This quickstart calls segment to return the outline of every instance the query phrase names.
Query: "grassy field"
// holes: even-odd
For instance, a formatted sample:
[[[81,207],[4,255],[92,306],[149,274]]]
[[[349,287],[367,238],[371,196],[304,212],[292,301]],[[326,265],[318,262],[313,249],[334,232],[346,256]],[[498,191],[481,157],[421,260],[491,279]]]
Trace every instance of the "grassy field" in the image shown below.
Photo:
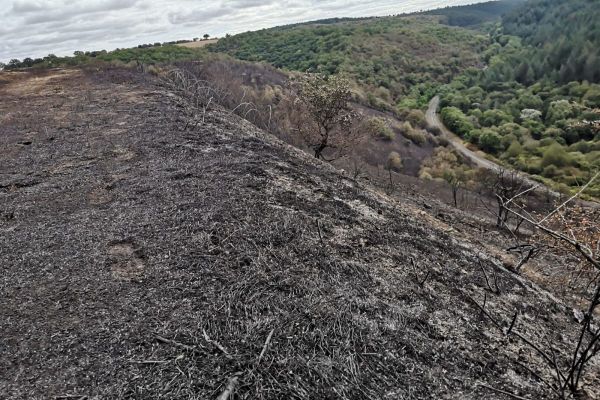
[[[189,48],[202,48],[208,45],[213,44],[215,44],[220,40],[217,38],[214,39],[202,40],[186,42],[187,43],[180,43],[176,45],[179,46]]]

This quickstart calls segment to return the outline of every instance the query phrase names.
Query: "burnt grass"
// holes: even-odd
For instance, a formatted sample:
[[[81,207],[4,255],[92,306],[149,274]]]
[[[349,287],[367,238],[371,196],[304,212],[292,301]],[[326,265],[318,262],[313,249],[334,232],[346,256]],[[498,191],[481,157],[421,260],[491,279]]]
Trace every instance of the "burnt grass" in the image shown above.
[[[530,398],[552,398],[545,385],[522,365],[551,380],[552,371],[532,348],[495,328],[474,303],[487,299],[486,310],[507,326],[516,310],[520,314],[515,329],[542,346],[550,341],[558,353],[564,353],[576,334],[570,310],[541,289],[504,269],[498,261],[456,237],[443,224],[407,200],[392,199],[264,133],[226,111],[213,108],[204,120],[176,94],[167,92],[156,79],[121,69],[97,71],[68,70],[6,75],[0,87],[0,264],[2,268],[0,316],[0,399],[84,398],[91,399],[216,399],[236,377],[232,399],[490,399],[509,398],[490,387]],[[490,292],[481,269],[497,277],[501,294]]]

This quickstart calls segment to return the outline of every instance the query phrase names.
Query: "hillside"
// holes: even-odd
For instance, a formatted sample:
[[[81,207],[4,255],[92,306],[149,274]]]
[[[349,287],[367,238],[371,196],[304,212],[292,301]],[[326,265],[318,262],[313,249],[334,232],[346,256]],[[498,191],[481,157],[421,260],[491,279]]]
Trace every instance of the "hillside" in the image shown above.
[[[532,0],[510,12],[503,19],[504,34],[519,36],[528,44],[539,50],[533,52],[535,69],[539,73],[550,74],[561,83],[585,80],[596,83],[600,83],[600,27],[598,23],[600,16],[600,9],[597,2],[588,0]]]
[[[509,13],[525,3],[525,0],[501,0],[497,1],[491,1],[462,6],[454,6],[436,9],[421,13],[427,15],[433,15],[444,16],[442,22],[450,25],[474,28],[479,29],[483,28],[487,24],[498,22],[504,15]]]
[[[0,74],[0,152],[0,264],[3,268],[0,332],[0,393],[11,399],[74,398],[215,398],[231,389],[239,399],[323,398],[500,399],[504,390],[530,398],[546,398],[548,391],[536,375],[552,376],[551,369],[532,348],[494,328],[478,308],[485,296],[486,310],[507,326],[516,310],[521,315],[514,329],[533,340],[550,340],[559,355],[574,339],[572,310],[535,285],[505,269],[483,245],[465,241],[442,217],[451,211],[429,199],[439,213],[423,206],[423,198],[406,194],[395,200],[355,181],[221,109],[212,109],[202,123],[187,101],[164,88],[155,78],[113,68],[105,70],[62,70]],[[586,384],[591,397],[599,386],[599,365],[592,365]],[[499,294],[487,293],[482,267],[498,278]]]
[[[435,84],[446,83],[453,77],[467,68],[481,66],[479,54],[488,43],[488,39],[478,32],[439,23],[440,16],[398,16],[391,17],[319,22],[281,27],[240,34],[223,39],[210,50],[214,52],[223,52],[242,60],[267,62],[279,68],[303,72],[320,71],[330,73],[343,73],[355,81],[361,98],[368,104],[382,108],[395,109],[399,102],[402,107],[414,108],[425,106]]]

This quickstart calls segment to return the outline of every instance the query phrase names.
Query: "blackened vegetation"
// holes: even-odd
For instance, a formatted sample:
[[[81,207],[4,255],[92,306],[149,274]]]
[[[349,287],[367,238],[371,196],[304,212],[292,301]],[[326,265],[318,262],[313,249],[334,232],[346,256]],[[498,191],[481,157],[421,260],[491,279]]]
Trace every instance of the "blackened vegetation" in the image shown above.
[[[28,80],[3,87],[0,139],[2,182],[13,182],[33,174],[41,181],[33,186],[7,188],[0,192],[1,213],[13,217],[0,219],[0,264],[3,268],[0,310],[0,394],[13,400],[86,396],[90,398],[246,399],[429,398],[467,399],[498,398],[500,391],[542,398],[550,393],[537,376],[553,372],[538,354],[515,339],[489,328],[480,304],[503,326],[527,336],[552,341],[557,352],[565,348],[565,339],[557,334],[570,323],[570,311],[531,284],[499,267],[496,261],[448,235],[439,222],[416,207],[409,196],[399,203],[343,176],[329,166],[277,140],[218,106],[207,111],[203,122],[189,122],[199,112],[187,100],[121,70],[118,82],[69,71],[48,77],[41,88]],[[21,104],[29,104],[26,113],[17,114]],[[32,145],[19,146],[25,135]],[[510,327],[516,311],[522,316]]]

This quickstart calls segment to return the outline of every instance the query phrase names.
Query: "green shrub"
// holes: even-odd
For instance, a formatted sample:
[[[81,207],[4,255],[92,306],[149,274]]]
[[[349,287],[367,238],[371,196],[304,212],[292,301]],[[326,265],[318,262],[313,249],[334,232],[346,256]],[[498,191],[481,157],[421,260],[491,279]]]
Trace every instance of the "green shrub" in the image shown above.
[[[479,139],[479,145],[481,149],[492,154],[496,154],[502,149],[502,145],[500,136],[494,131],[490,129],[484,129]]]
[[[465,114],[459,109],[455,107],[447,107],[441,110],[441,115],[442,119],[445,125],[451,130],[462,137],[466,137],[474,128],[473,124]]]
[[[515,158],[516,158],[522,154],[523,154],[523,148],[519,142],[517,141],[513,141],[508,148],[505,153],[508,157]]]
[[[570,160],[568,154],[563,147],[557,143],[550,146],[544,151],[542,159],[541,166],[545,168],[550,165],[553,165],[557,167],[562,167],[568,165]]]
[[[495,126],[499,126],[508,123],[513,122],[512,117],[508,114],[501,110],[495,109],[485,111],[480,119],[480,123],[484,126],[488,127]]]
[[[553,178],[558,175],[558,168],[554,165],[548,165],[543,169],[542,174],[545,177],[549,178]]]
[[[480,138],[482,134],[482,130],[478,129],[473,129],[464,137],[467,141],[478,146]]]
[[[592,145],[590,142],[584,141],[580,141],[578,142],[573,144],[569,146],[569,152],[573,152],[588,153],[592,150]]]
[[[390,141],[395,140],[395,133],[390,127],[385,119],[378,117],[368,119],[365,124],[367,132],[372,136],[383,140]]]

